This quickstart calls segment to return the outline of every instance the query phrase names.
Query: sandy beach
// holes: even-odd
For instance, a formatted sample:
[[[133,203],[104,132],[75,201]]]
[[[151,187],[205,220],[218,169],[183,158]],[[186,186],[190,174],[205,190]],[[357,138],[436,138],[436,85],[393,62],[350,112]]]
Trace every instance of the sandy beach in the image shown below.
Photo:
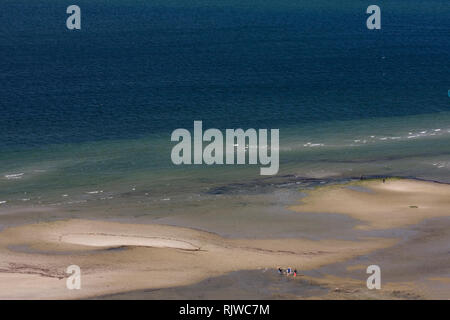
[[[141,290],[169,290],[167,294],[160,293],[162,298],[177,298],[176,288],[193,286],[199,290],[206,290],[208,285],[198,285],[209,279],[227,277],[237,272],[265,273],[253,280],[268,284],[279,282],[275,268],[292,266],[302,271],[302,277],[297,277],[294,287],[301,288],[305,283],[326,290],[319,295],[313,290],[309,298],[343,298],[351,292],[357,292],[360,297],[379,298],[409,298],[417,296],[426,297],[415,281],[390,281],[385,291],[376,294],[365,289],[365,279],[352,279],[325,269],[319,276],[313,272],[331,265],[342,264],[378,252],[388,252],[400,244],[403,250],[408,250],[408,242],[401,242],[401,237],[394,235],[370,234],[371,230],[386,230],[418,224],[426,219],[450,216],[450,186],[431,182],[397,179],[389,179],[384,183],[380,180],[369,180],[340,185],[326,186],[306,191],[307,196],[301,199],[300,204],[291,206],[291,214],[316,213],[324,212],[341,215],[348,215],[360,221],[355,228],[367,231],[354,240],[287,238],[276,239],[223,237],[210,231],[156,224],[136,224],[80,219],[71,219],[51,222],[29,223],[7,228],[0,232],[0,299],[71,299],[105,297],[145,297]],[[66,286],[66,268],[71,265],[79,265],[82,276],[82,290],[68,290]],[[430,281],[444,285],[444,291],[449,278],[443,268],[436,274],[430,275]],[[365,265],[358,264],[346,267],[346,272],[361,272],[364,278]],[[227,291],[215,290],[214,298],[227,298]],[[262,296],[269,298],[284,297],[271,293]],[[244,284],[249,277],[245,274],[238,277]],[[253,295],[245,291],[244,297],[256,298],[258,294]],[[285,297],[300,298],[294,291]],[[395,296],[397,291],[407,293]],[[356,298],[356,294],[346,298]]]
[[[308,196],[302,200],[302,204],[290,208],[298,212],[314,212],[318,213],[325,212],[348,215],[363,222],[356,228],[365,229],[383,229],[401,227],[418,223],[426,218],[441,217],[450,215],[450,186],[446,184],[433,183],[429,182],[403,179],[387,179],[384,184],[378,180],[364,180],[343,185],[318,188],[313,191],[307,192]]]

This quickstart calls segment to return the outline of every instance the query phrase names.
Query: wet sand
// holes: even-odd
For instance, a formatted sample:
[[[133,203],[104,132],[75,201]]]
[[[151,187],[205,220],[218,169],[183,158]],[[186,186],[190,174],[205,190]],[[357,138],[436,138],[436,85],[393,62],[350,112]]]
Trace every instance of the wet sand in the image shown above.
[[[192,285],[172,288],[164,288],[153,290],[145,290],[98,297],[100,299],[225,299],[231,296],[241,299],[442,299],[446,300],[450,298],[450,217],[429,219],[411,228],[395,230],[399,233],[407,236],[391,247],[384,248],[343,261],[308,270],[299,269],[299,274],[296,278],[292,277],[280,276],[275,269],[243,271],[234,272],[223,276],[208,279]],[[369,290],[366,286],[367,275],[366,270],[369,265],[377,265],[381,267],[382,290]]]
[[[311,190],[300,190],[308,195],[288,213],[300,219],[304,215],[308,217],[308,223],[314,224],[313,216],[349,216],[357,222],[342,228],[337,224],[331,234],[340,236],[315,239],[308,237],[263,237],[269,223],[276,224],[276,216],[272,222],[264,219],[259,237],[228,237],[212,232],[214,228],[201,230],[183,227],[158,224],[136,224],[80,219],[35,223],[5,228],[0,233],[0,299],[67,299],[90,298],[181,298],[191,294],[190,298],[208,298],[204,295],[222,299],[238,297],[254,299],[296,298],[333,299],[377,298],[400,299],[444,297],[450,292],[447,287],[448,271],[445,267],[448,238],[444,226],[448,227],[449,205],[450,185],[410,180],[388,179],[385,184],[379,180],[363,181],[342,185],[326,186]],[[370,292],[365,286],[365,269],[369,263],[381,263],[383,269],[388,268],[384,290]],[[82,290],[68,290],[66,286],[66,267],[74,264],[80,266],[82,274]],[[277,266],[297,268],[303,275],[293,279],[280,279],[275,270]],[[393,267],[399,259],[403,259],[403,267],[410,271],[408,277],[403,277],[400,268],[396,274]],[[428,225],[428,229],[410,229],[432,218],[441,219],[440,223]],[[427,232],[436,235],[428,245],[419,245]],[[418,266],[428,260],[430,272],[418,276],[422,270]],[[421,289],[426,281],[433,292]],[[416,258],[410,259],[401,256],[409,253]],[[222,285],[232,280],[234,286]]]
[[[380,183],[380,180],[364,180],[343,185],[322,187],[308,192],[308,196],[302,200],[300,205],[292,206],[291,209],[301,213],[318,213],[327,212],[348,215],[363,222],[356,228],[365,229],[383,229],[400,227],[419,223],[426,218],[440,217],[450,215],[450,185],[423,181],[400,179],[387,179],[385,183]],[[354,189],[358,186],[361,190]]]
[[[353,241],[326,240],[316,241],[304,239],[227,239],[211,233],[184,228],[156,225],[134,225],[118,223],[83,220],[69,220],[9,228],[0,233],[0,298],[82,298],[127,291],[152,288],[159,288],[192,284],[210,277],[222,275],[232,271],[267,268],[272,268],[278,265],[290,265],[314,268],[337,261],[341,261],[383,247],[391,246],[395,241],[391,239],[365,239],[357,242]],[[79,265],[82,271],[82,290],[67,291],[64,280],[66,267],[73,264]],[[26,245],[28,250],[13,251],[17,245]],[[114,250],[125,246],[126,250]]]

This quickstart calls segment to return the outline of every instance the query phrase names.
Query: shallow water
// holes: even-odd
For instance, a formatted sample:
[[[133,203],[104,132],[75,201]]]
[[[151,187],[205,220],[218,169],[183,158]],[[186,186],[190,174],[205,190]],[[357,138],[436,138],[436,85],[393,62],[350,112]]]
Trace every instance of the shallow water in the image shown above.
[[[329,290],[326,288],[303,279],[283,276],[277,273],[277,270],[271,269],[264,270],[236,271],[223,276],[216,277],[205,280],[193,285],[181,287],[146,290],[115,294],[96,298],[97,299],[202,299],[206,300],[211,299],[228,299],[231,295],[235,299],[282,299],[316,297],[324,294]]]
[[[450,287],[448,282],[436,280],[450,277],[450,234],[449,229],[450,217],[428,219],[416,226],[405,229],[397,229],[380,232],[372,232],[372,236],[389,236],[399,238],[400,242],[394,246],[385,249],[377,250],[369,254],[360,256],[346,261],[325,266],[317,269],[303,272],[307,275],[315,277],[321,277],[325,275],[331,275],[344,278],[351,278],[365,281],[369,276],[366,272],[366,268],[370,265],[377,265],[381,268],[382,290],[383,284],[394,283],[409,283],[411,291],[415,284],[421,290],[417,292],[431,299],[449,299]]]

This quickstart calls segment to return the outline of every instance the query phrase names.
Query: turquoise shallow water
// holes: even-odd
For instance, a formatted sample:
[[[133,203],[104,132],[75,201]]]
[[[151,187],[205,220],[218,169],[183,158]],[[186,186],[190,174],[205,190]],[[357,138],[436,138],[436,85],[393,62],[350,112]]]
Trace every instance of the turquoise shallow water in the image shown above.
[[[66,3],[50,0],[35,2],[5,0],[0,5],[0,13],[4,26],[0,32],[0,106],[1,110],[0,129],[0,202],[2,207],[42,204],[68,204],[148,199],[182,204],[217,188],[242,183],[260,185],[259,166],[175,167],[170,160],[170,132],[179,127],[191,129],[195,120],[203,120],[204,128],[280,128],[280,171],[276,182],[281,184],[292,176],[327,180],[368,175],[396,175],[450,182],[450,86],[450,9],[448,1],[382,1],[382,30],[372,32],[365,28],[366,5],[358,1],[315,1],[266,1],[258,5],[248,1],[204,1],[193,4],[152,1],[78,1],[82,11],[82,31],[70,32],[64,27]],[[242,192],[251,192],[248,186]]]
[[[211,166],[203,165],[175,166],[170,162],[171,143],[168,136],[151,136],[141,139],[105,141],[52,145],[3,154],[0,184],[0,200],[8,202],[2,205],[27,205],[31,203],[52,204],[75,203],[95,200],[110,201],[119,198],[133,196],[168,201],[176,201],[180,204],[196,195],[207,193],[212,189],[243,183],[242,192],[249,192],[249,185],[290,183],[293,178],[297,181],[316,179],[326,182],[338,179],[357,178],[361,176],[400,176],[450,182],[450,130],[448,113],[415,116],[325,123],[321,126],[309,126],[280,129],[280,171],[275,177],[259,176],[259,166],[217,165]]]

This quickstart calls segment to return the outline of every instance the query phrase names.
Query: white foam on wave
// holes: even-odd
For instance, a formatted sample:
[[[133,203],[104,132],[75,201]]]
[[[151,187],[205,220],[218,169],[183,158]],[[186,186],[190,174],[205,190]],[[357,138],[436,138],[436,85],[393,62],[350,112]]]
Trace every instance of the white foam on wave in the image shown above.
[[[322,143],[313,143],[309,142],[305,144],[302,146],[307,147],[315,147],[324,146],[324,144]]]
[[[88,194],[96,194],[103,193],[103,190],[94,190],[96,191],[85,192]]]
[[[435,162],[437,163],[433,163],[432,165],[440,169],[445,168],[449,168],[450,166],[450,162]]]
[[[24,173],[17,173],[13,174],[6,174],[4,177],[9,180],[14,179],[21,179],[23,177]]]
[[[422,138],[438,136],[445,135],[446,133],[450,133],[450,129],[445,129],[438,128],[434,129],[429,129],[425,130],[420,128],[421,131],[416,131],[412,130],[408,132],[404,135],[392,136],[383,136],[379,137],[375,140],[372,140],[377,136],[373,135],[370,135],[370,139],[366,140],[360,137],[353,139],[353,143],[358,144],[377,141],[401,140],[418,138]],[[304,146],[310,146],[310,142],[309,144]]]

